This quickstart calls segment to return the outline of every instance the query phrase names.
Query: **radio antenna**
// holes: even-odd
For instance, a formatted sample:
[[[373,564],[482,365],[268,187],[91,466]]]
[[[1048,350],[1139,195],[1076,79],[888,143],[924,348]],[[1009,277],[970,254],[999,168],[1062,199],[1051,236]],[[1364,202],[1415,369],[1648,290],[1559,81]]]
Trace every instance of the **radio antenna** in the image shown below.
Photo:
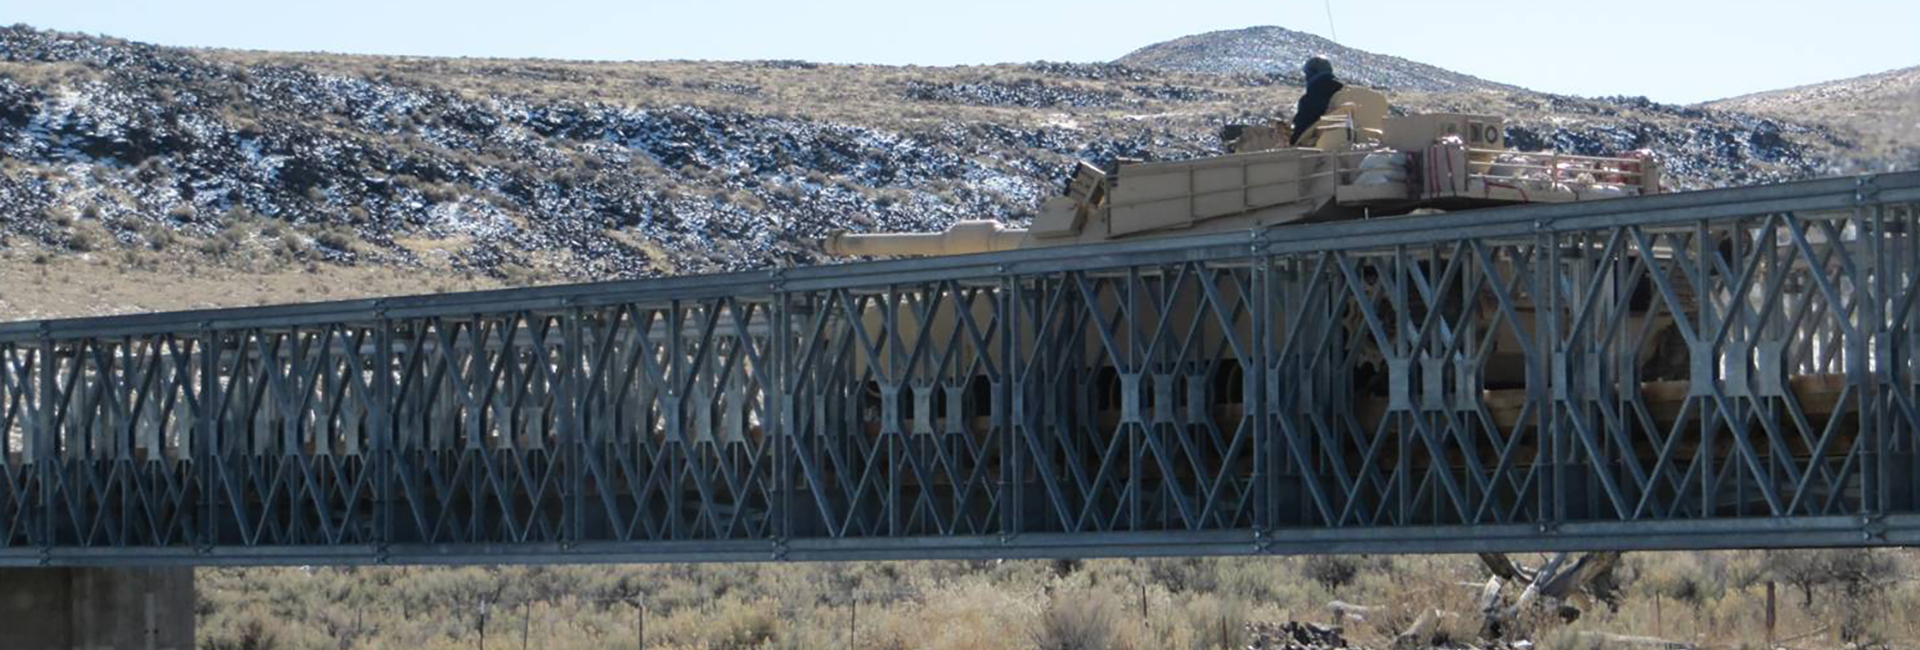
[[[1328,20],[1330,33],[1333,41],[1338,42],[1337,29],[1335,28],[1333,16],[1331,9],[1331,0],[1323,0]]]

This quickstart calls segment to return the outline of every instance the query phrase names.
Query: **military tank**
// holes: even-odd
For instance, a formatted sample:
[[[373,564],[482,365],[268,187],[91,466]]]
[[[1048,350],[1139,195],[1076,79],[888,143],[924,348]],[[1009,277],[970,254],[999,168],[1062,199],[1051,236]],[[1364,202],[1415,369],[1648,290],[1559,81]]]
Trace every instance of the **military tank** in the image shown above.
[[[1288,123],[1230,126],[1222,131],[1228,154],[1167,162],[1120,161],[1109,168],[1080,162],[1059,195],[1045,201],[1027,229],[987,220],[959,221],[940,233],[831,233],[820,243],[833,256],[921,256],[952,255],[1263,228],[1294,223],[1356,219],[1534,203],[1558,203],[1661,193],[1661,168],[1646,150],[1605,157],[1515,151],[1506,143],[1504,119],[1489,114],[1441,113],[1392,116],[1383,93],[1350,85],[1333,96],[1329,110],[1294,147]],[[1524,300],[1517,310],[1515,327],[1499,328],[1480,378],[1488,389],[1523,385],[1526,369],[1516,332],[1533,329],[1533,309]],[[1645,379],[1669,378],[1683,370],[1666,362],[1684,357],[1661,354],[1674,340],[1671,316],[1642,309],[1624,324],[1632,331],[1649,331],[1657,344],[1644,346],[1638,361]],[[1354,373],[1361,392],[1385,394],[1386,361],[1377,350],[1362,354]],[[1434,305],[1455,315],[1476,308],[1489,323],[1501,317],[1492,299],[1473,305]],[[1654,290],[1644,278],[1633,293],[1643,303]],[[1375,311],[1390,323],[1391,306],[1383,296]],[[927,323],[937,337],[953,324]],[[1350,327],[1357,333],[1364,325],[1355,313]],[[1429,306],[1414,304],[1407,309],[1424,313]]]
[[[816,376],[847,383],[853,397],[833,406],[879,441],[890,431],[978,454],[1024,512],[1075,512],[1071,494],[1040,503],[1046,485],[1017,453],[1081,473],[1077,499],[1126,526],[1189,526],[1209,516],[1240,517],[1247,503],[1230,500],[1232,514],[1181,511],[1179,490],[1228,490],[1256,464],[1242,434],[1266,425],[1277,442],[1270,480],[1280,485],[1277,524],[1366,520],[1404,505],[1407,521],[1462,524],[1534,507],[1536,479],[1473,485],[1486,466],[1545,467],[1574,491],[1565,501],[1571,517],[1619,515],[1602,504],[1605,482],[1635,485],[1626,456],[1646,468],[1734,462],[1732,454],[1764,449],[1805,465],[1823,443],[1780,439],[1780,427],[1840,431],[1832,444],[1852,445],[1848,379],[1835,371],[1832,337],[1746,332],[1765,343],[1720,345],[1690,332],[1716,320],[1724,336],[1751,324],[1717,315],[1777,309],[1757,284],[1740,290],[1736,277],[1817,278],[1824,261],[1811,248],[1862,246],[1858,227],[1817,228],[1795,250],[1767,225],[1698,223],[1617,230],[1611,240],[1589,231],[1396,247],[1388,245],[1188,263],[1176,261],[1015,273],[974,283],[907,280],[841,293],[800,337],[835,353],[815,358]],[[832,233],[821,246],[840,257],[956,255],[1240,231],[1283,243],[1299,223],[1375,218],[1421,219],[1417,213],[1661,194],[1662,169],[1647,151],[1602,157],[1513,150],[1500,116],[1460,113],[1389,116],[1384,95],[1349,87],[1297,146],[1284,123],[1226,128],[1227,154],[1177,161],[1080,164],[1025,228],[965,220],[940,233]],[[1701,404],[1720,387],[1795,398],[1794,424],[1753,424],[1737,445],[1714,441],[1724,416]],[[1798,280],[1777,280],[1799,309],[1848,303],[1845,286],[1810,291]],[[1767,508],[1736,486],[1717,490],[1702,508],[1723,516]],[[1483,492],[1480,513],[1463,515],[1439,504],[1446,480]],[[1631,433],[1581,438],[1586,449],[1571,449],[1568,427]],[[1308,507],[1316,489],[1339,503]],[[948,496],[946,484],[912,486]],[[1642,497],[1670,488],[1641,484]]]
[[[1227,127],[1222,134],[1230,154],[1167,162],[1120,161],[1108,170],[1082,161],[1059,195],[1044,202],[1029,228],[1011,228],[990,220],[962,221],[939,233],[830,233],[822,245],[827,254],[839,256],[913,256],[961,254],[1273,226],[1291,223],[1400,215],[1419,210],[1455,210],[1515,204],[1565,202],[1660,193],[1661,169],[1648,151],[1605,157],[1513,151],[1504,139],[1504,120],[1497,116],[1457,113],[1390,116],[1384,94],[1352,85],[1334,95],[1331,110],[1302,137],[1302,146],[1286,146],[1292,135],[1287,123]]]

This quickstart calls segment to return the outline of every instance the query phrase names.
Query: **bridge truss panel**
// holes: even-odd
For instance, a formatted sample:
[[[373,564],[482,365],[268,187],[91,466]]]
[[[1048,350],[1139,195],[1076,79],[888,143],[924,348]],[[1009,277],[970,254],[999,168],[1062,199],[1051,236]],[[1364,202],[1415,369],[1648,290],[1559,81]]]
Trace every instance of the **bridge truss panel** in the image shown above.
[[[1916,296],[1920,291],[1920,175],[1908,173],[1570,205],[1308,226],[1180,239],[772,272],[300,306],[0,324],[0,564],[501,562],[922,558],[1910,544],[1920,540]]]

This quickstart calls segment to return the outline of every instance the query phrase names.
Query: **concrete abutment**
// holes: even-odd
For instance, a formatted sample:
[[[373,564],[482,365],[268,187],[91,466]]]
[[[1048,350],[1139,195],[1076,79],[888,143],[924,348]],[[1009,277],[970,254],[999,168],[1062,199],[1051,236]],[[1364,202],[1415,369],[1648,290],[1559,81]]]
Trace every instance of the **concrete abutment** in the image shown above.
[[[15,650],[191,650],[194,646],[195,624],[195,592],[193,568],[0,568],[0,648]]]

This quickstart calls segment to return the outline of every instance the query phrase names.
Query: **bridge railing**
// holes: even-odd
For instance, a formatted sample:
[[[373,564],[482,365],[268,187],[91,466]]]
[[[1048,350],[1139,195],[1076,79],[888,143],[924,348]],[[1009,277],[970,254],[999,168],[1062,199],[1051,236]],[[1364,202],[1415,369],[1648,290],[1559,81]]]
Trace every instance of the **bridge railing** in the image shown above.
[[[593,561],[619,559],[766,559],[1898,544],[1911,541],[1916,501],[1915,301],[1920,174],[1905,173],[1607,201],[1315,225],[1113,244],[738,274],[256,308],[0,324],[0,563]]]

